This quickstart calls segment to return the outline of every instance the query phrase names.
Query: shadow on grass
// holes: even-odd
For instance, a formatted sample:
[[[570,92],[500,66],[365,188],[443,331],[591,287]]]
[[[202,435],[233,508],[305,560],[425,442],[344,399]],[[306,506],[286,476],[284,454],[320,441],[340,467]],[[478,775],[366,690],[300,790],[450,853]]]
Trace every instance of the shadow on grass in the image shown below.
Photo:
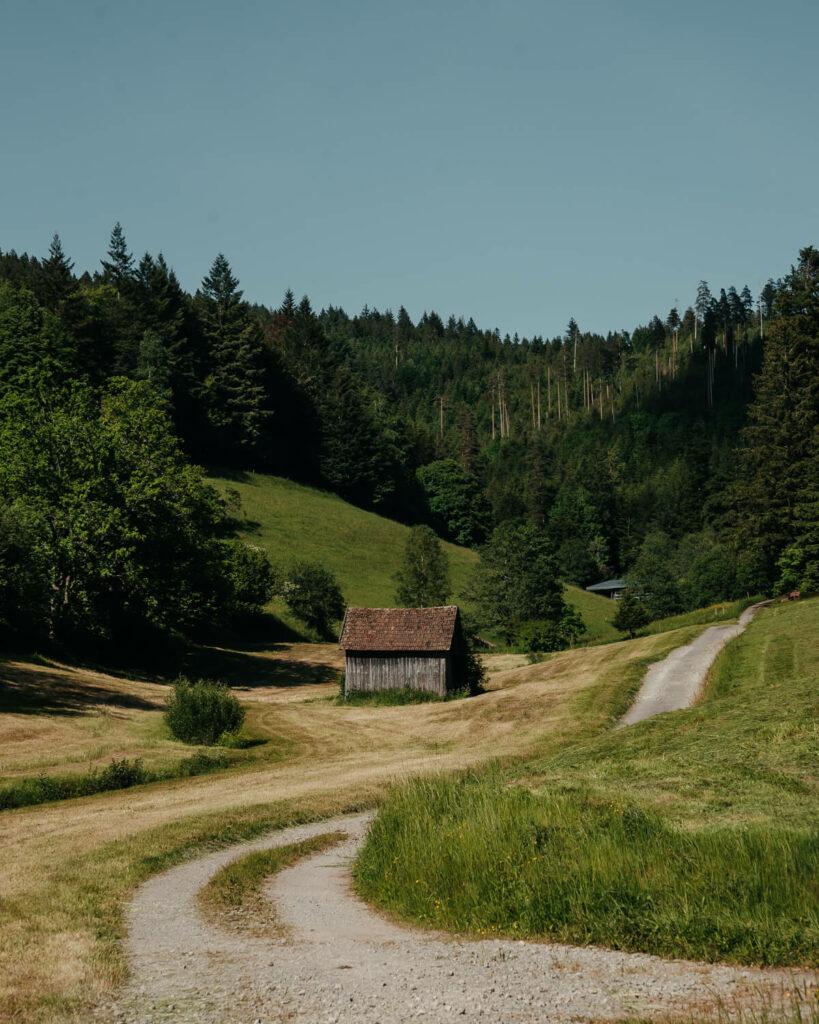
[[[79,684],[64,673],[45,666],[24,669],[0,660],[0,713],[72,715],[86,714],[92,708],[102,704],[115,708],[143,710],[155,710],[162,705],[131,693],[117,691],[107,687],[96,685],[86,679]]]
[[[191,677],[220,679],[232,687],[253,688],[275,687],[286,688],[337,682],[341,671],[325,663],[311,663],[295,659],[266,657],[260,653],[205,647],[190,651],[186,660],[184,672]]]

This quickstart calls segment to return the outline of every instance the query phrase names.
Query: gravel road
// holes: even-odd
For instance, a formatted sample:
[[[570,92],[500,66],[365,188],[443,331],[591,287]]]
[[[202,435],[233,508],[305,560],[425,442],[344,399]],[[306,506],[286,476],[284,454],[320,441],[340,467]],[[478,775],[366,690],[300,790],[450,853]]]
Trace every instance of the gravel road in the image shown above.
[[[572,1022],[707,1009],[718,996],[729,1007],[771,990],[775,999],[800,981],[792,972],[751,970],[686,962],[605,950],[499,940],[474,941],[398,926],[370,910],[351,892],[349,866],[366,831],[368,816],[362,815],[294,828],[186,863],[151,879],[139,891],[130,909],[128,948],[132,978],[116,1006],[100,1007],[96,1018],[136,1024],[270,1024],[281,1021],[397,1024],[404,1021],[457,1022]],[[247,939],[206,923],[197,910],[196,894],[210,876],[230,860],[256,849],[295,842],[317,833],[345,829],[350,839],[278,873],[269,884],[268,893],[289,933],[286,939]]]
[[[771,602],[767,601],[753,605],[741,613],[737,624],[713,626],[706,630],[691,643],[673,651],[663,660],[652,665],[648,670],[635,700],[628,712],[622,718],[614,728],[620,728],[646,719],[661,713],[692,707],[702,691],[709,668],[722,648],[732,639],[741,634],[759,609]]]

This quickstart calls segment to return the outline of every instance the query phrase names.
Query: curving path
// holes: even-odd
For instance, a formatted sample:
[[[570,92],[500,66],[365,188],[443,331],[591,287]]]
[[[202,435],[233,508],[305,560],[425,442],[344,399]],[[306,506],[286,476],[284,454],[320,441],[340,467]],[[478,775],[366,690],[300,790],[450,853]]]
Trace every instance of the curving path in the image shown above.
[[[647,955],[507,940],[472,941],[398,926],[371,911],[351,892],[349,867],[367,828],[367,814],[294,828],[178,866],[150,880],[139,891],[130,909],[128,946],[132,979],[116,1007],[101,1008],[100,1013],[127,1024],[270,1024],[281,1021],[397,1024],[404,1021],[455,1022],[570,1022],[594,1018],[652,1017],[661,1012],[684,1012],[711,1005],[718,996],[728,1007],[769,989],[777,995],[800,979],[791,972],[760,971],[661,959]],[[245,939],[208,925],[196,910],[196,894],[212,874],[229,861],[252,850],[293,842],[342,827],[351,837],[339,845],[305,859],[275,876],[267,889],[290,936],[286,939]]]
[[[728,642],[741,634],[759,609],[772,602],[764,601],[751,606],[742,612],[736,624],[720,625],[708,628],[691,643],[674,650],[662,661],[655,663],[648,669],[640,689],[630,709],[614,727],[619,728],[641,721],[661,713],[692,707],[701,694],[708,672],[717,655]]]

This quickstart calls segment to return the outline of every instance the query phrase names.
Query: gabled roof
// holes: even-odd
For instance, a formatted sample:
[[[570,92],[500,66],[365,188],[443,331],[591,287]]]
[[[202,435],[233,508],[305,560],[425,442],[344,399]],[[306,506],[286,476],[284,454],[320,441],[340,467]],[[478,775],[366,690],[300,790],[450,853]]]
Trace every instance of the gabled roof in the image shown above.
[[[403,608],[393,609],[349,607],[346,612],[338,645],[342,650],[363,651],[416,651],[447,652],[452,649],[458,613],[458,606],[448,606],[425,608]]]
[[[606,591],[620,589],[625,589],[627,585],[626,581],[621,579],[613,579],[589,586],[584,589],[591,592],[602,591]]]

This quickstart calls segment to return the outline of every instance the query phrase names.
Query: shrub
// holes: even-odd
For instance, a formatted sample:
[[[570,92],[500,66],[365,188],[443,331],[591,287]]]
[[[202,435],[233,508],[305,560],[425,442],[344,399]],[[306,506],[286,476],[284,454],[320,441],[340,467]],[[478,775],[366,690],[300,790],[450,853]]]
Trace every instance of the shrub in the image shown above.
[[[258,547],[239,542],[231,547],[228,559],[229,565],[229,573],[234,592],[234,600],[239,609],[263,606],[270,600],[280,587],[280,582],[264,551]]]
[[[518,632],[517,639],[526,653],[551,652],[558,651],[574,646],[586,631],[582,618],[575,608],[567,605],[558,620],[536,620],[525,623]]]
[[[330,636],[330,624],[342,618],[345,608],[344,598],[335,577],[318,562],[300,562],[293,566],[283,587],[283,596],[288,607],[291,612],[323,636]]]
[[[644,605],[640,603],[630,589],[626,589],[619,601],[615,615],[612,621],[613,627],[621,632],[626,632],[632,639],[638,630],[647,625],[650,620],[650,616]]]
[[[224,735],[238,732],[243,723],[245,714],[237,698],[231,694],[224,683],[201,680],[193,682],[184,677],[179,677],[174,684],[165,717],[173,735],[185,743],[213,745]]]
[[[453,666],[454,686],[447,696],[449,696],[454,692],[464,691],[473,696],[485,692],[483,684],[486,680],[486,674],[483,664],[476,654],[470,650],[464,640],[456,650],[453,656]]]

